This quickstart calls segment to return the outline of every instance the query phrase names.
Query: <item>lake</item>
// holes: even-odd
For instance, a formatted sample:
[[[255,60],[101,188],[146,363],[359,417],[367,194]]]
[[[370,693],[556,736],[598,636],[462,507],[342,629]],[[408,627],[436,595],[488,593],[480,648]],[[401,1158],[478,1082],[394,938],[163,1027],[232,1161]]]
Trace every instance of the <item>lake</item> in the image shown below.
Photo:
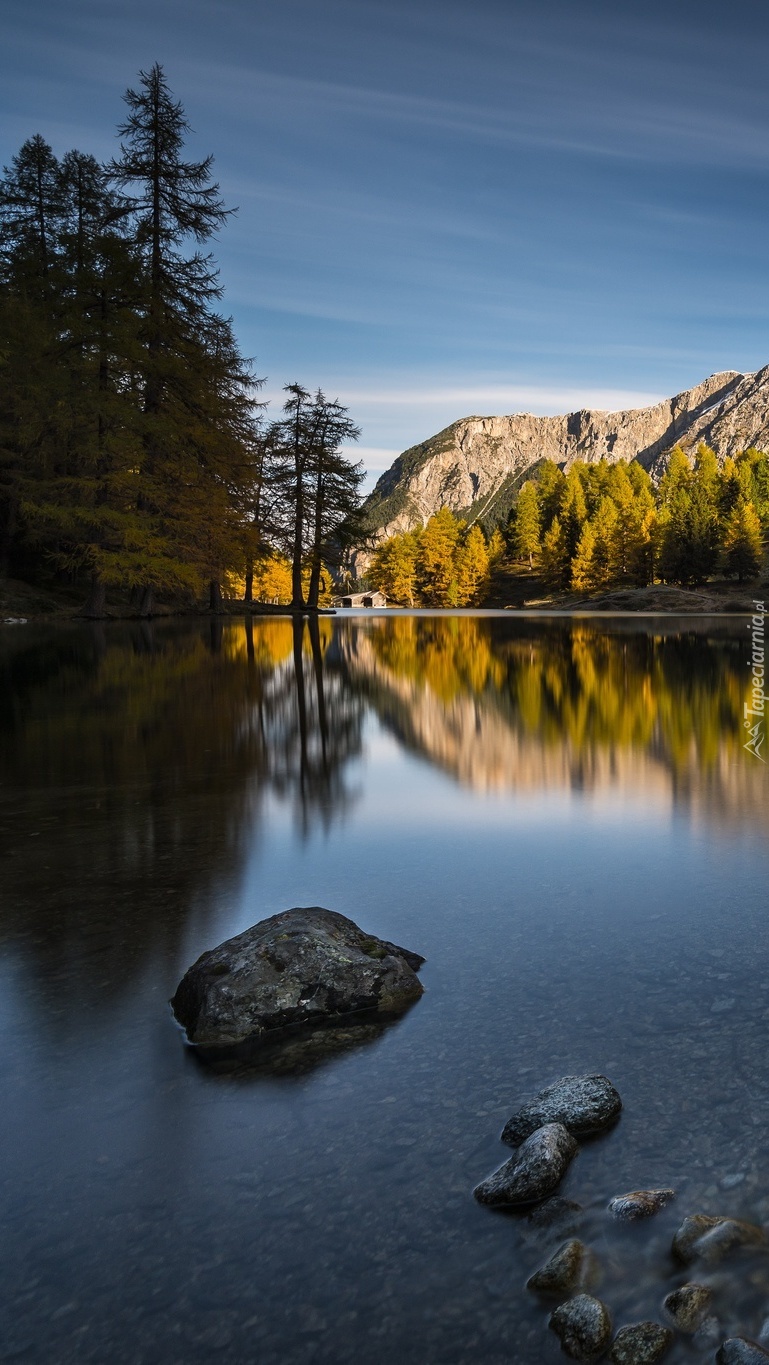
[[[659,1316],[662,1297],[688,1277],[670,1260],[670,1237],[686,1213],[727,1213],[769,1223],[767,1128],[769,781],[766,765],[744,749],[743,706],[751,687],[746,619],[527,618],[506,614],[343,613],[296,627],[289,618],[4,629],[0,645],[4,705],[0,721],[4,1219],[0,1361],[196,1364],[211,1360],[264,1365],[496,1365],[565,1359],[525,1281],[569,1233],[476,1205],[471,1188],[510,1155],[498,1133],[521,1100],[566,1073],[606,1072],[623,1094],[624,1114],[611,1133],[584,1143],[559,1192],[583,1206],[575,1225],[602,1265],[597,1288],[619,1323]],[[167,1005],[183,972],[204,949],[292,905],[324,905],[425,956],[423,999],[391,1027],[341,1031],[328,1047],[289,1046],[262,1065],[207,1068],[188,1049]],[[769,1312],[769,1256],[752,1253],[707,1272],[721,1331],[756,1335]],[[678,1199],[653,1220],[618,1226],[605,1211],[610,1196],[651,1185],[674,1185]],[[713,1360],[713,1345],[678,1341],[669,1361]]]

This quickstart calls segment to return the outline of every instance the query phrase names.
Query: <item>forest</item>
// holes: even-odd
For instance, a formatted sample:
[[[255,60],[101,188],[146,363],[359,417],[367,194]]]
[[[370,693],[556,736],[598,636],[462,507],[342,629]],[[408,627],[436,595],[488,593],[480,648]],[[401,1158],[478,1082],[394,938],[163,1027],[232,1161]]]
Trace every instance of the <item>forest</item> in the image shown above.
[[[368,573],[370,582],[404,605],[460,606],[482,602],[494,567],[507,554],[556,592],[588,594],[619,586],[645,586],[657,582],[694,586],[718,575],[744,582],[757,577],[763,565],[763,539],[769,529],[769,456],[752,448],[720,463],[712,450],[701,444],[692,461],[680,446],[671,450],[666,471],[656,486],[640,463],[574,462],[567,472],[546,459],[522,486],[502,537],[498,529],[487,539],[480,528],[443,509],[419,529],[391,537],[378,546]]]
[[[157,598],[219,610],[224,597],[313,608],[330,602],[333,580],[344,582],[351,550],[366,546],[367,530],[361,507],[362,468],[345,451],[361,434],[342,404],[296,382],[287,385],[281,417],[268,422],[253,364],[239,348],[209,243],[231,216],[213,176],[213,159],[186,160],[187,118],[157,63],[127,93],[116,153],[105,165],[77,149],[58,157],[39,133],[25,142],[0,180],[0,574],[28,582],[63,581],[83,588],[84,615],[103,617],[110,593],[140,616],[152,616]],[[769,458],[754,448],[721,463],[705,445],[693,457],[676,447],[657,486],[639,463],[574,463],[567,472],[544,459],[521,488],[506,528],[484,528],[443,508],[422,526],[378,544],[365,580],[403,606],[460,607],[484,603],[495,568],[509,556],[557,592],[588,594],[619,585],[698,584],[717,574],[749,581],[762,569],[762,540],[769,528]]]
[[[0,181],[0,573],[33,582],[46,578],[88,586],[87,615],[103,616],[107,592],[119,591],[139,615],[152,615],[157,592],[194,603],[207,593],[211,609],[219,608],[223,592],[250,600],[259,589],[299,607],[317,606],[329,589],[328,568],[343,560],[345,539],[355,535],[362,469],[341,448],[360,434],[342,405],[297,383],[287,385],[283,415],[268,424],[252,363],[241,354],[231,321],[221,309],[222,287],[208,245],[230,216],[212,174],[212,158],[186,160],[184,147],[190,124],[157,64],[125,93],[126,117],[118,129],[119,151],[106,165],[76,149],[59,159],[39,133],[25,142]]]

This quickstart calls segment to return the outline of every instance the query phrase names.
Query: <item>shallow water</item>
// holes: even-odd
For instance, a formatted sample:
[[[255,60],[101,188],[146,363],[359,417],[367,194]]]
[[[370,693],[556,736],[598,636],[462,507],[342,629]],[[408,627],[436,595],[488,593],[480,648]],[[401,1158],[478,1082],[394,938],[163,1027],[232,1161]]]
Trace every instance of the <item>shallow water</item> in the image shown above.
[[[1,639],[0,820],[4,1219],[0,1361],[297,1365],[552,1362],[564,1359],[524,1281],[563,1238],[475,1204],[471,1187],[509,1155],[498,1132],[520,1099],[566,1072],[606,1071],[626,1105],[614,1131],[583,1146],[560,1191],[585,1207],[580,1226],[603,1266],[599,1287],[618,1323],[659,1316],[662,1296],[687,1278],[669,1259],[671,1234],[686,1212],[729,1213],[769,1222],[767,893],[768,768],[743,750],[742,708],[749,686],[745,620],[526,620],[500,616],[342,616],[296,632],[288,619],[157,627],[8,628]],[[425,955],[423,999],[395,1026],[339,1038],[333,1052],[290,1051],[269,1068],[214,1073],[190,1055],[166,1005],[182,973],[199,952],[268,915],[292,905],[324,904]],[[769,1257],[753,1254],[707,1272],[722,1330],[756,1334],[769,1312]],[[675,1185],[678,1200],[650,1223],[619,1228],[604,1211],[610,1196],[647,1185]],[[678,1340],[670,1361],[711,1360],[714,1348]]]

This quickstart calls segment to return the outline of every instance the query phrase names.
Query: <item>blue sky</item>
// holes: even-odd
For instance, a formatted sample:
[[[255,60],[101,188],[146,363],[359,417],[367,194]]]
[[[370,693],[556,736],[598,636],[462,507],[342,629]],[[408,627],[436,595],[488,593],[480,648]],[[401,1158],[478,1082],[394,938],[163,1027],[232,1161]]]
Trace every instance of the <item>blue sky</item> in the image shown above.
[[[274,407],[283,384],[296,379],[342,400],[363,429],[360,450],[373,477],[400,451],[463,415],[636,405],[679,391],[718,369],[753,370],[769,362],[769,82],[769,9],[757,0],[603,3],[598,0],[409,0],[152,0],[5,0],[0,65],[0,157],[6,165],[23,140],[39,130],[60,154],[74,145],[104,157],[113,153],[124,88],[157,59],[193,124],[190,155],[213,153],[225,200],[240,207],[214,247],[243,350],[254,358]]]

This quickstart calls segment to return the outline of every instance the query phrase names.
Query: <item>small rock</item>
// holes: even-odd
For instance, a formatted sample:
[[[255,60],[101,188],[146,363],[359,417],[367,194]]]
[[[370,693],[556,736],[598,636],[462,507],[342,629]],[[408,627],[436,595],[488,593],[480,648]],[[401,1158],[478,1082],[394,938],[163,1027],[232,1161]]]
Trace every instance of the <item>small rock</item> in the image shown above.
[[[635,1191],[612,1198],[608,1206],[610,1211],[619,1219],[627,1221],[640,1219],[651,1216],[667,1205],[675,1196],[675,1191],[671,1189],[653,1189],[647,1190]]]
[[[671,1345],[674,1339],[674,1333],[669,1329],[649,1320],[621,1328],[615,1338],[607,1359],[614,1365],[657,1365]]]
[[[704,1320],[710,1307],[711,1293],[706,1287],[695,1283],[688,1283],[667,1295],[663,1305],[677,1328],[684,1333],[693,1334]]]
[[[515,1147],[542,1125],[558,1122],[577,1137],[605,1129],[617,1118],[622,1106],[621,1098],[613,1085],[604,1075],[575,1076],[565,1077],[545,1089],[525,1104],[509,1119],[502,1132],[502,1141]]]
[[[588,1275],[592,1258],[588,1248],[579,1239],[572,1239],[563,1244],[547,1263],[532,1275],[527,1282],[527,1288],[541,1295],[567,1297],[573,1295],[583,1286]]]
[[[763,1323],[757,1338],[759,1344],[765,1348],[769,1348],[769,1317]]]
[[[756,1343],[747,1339],[738,1337],[725,1340],[718,1351],[716,1357],[717,1365],[760,1365],[765,1360],[769,1359],[769,1353]]]
[[[740,1220],[696,1214],[686,1218],[674,1236],[672,1247],[674,1256],[685,1265],[698,1260],[711,1264],[717,1263],[734,1249],[765,1244],[765,1235],[760,1227]]]
[[[559,1338],[563,1351],[572,1358],[579,1361],[593,1361],[605,1352],[611,1339],[612,1325],[609,1309],[601,1301],[587,1294],[580,1294],[556,1308],[549,1320],[549,1326]]]
[[[558,1184],[578,1149],[578,1143],[560,1123],[550,1123],[539,1128],[526,1139],[514,1156],[474,1189],[474,1197],[481,1203],[489,1205],[512,1205],[533,1203],[551,1193]]]

